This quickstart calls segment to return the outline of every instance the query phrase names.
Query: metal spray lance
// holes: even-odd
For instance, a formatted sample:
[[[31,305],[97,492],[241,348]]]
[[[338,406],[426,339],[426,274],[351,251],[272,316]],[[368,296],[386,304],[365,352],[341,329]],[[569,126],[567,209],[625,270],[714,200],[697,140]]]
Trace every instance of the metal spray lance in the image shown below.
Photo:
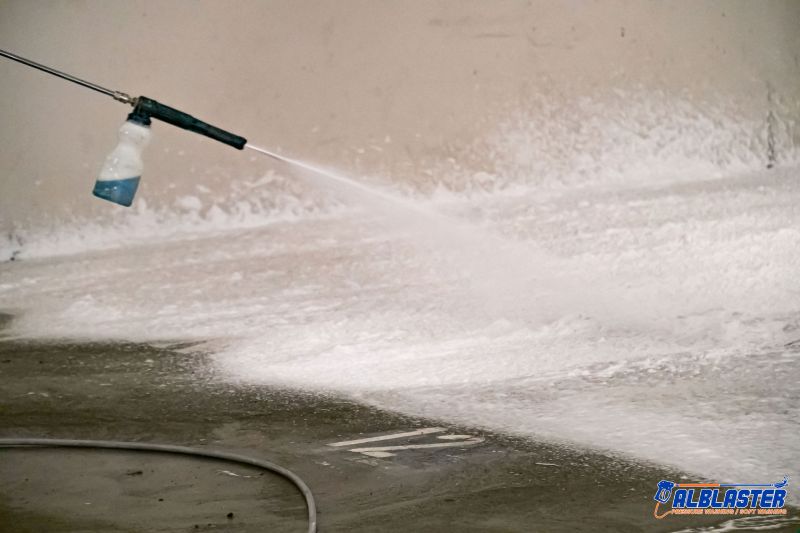
[[[151,119],[157,119],[179,127],[211,138],[240,150],[247,145],[246,139],[211,125],[181,111],[165,105],[145,96],[133,97],[123,92],[108,89],[0,49],[0,56],[2,56],[109,96],[120,102],[132,105],[133,109],[119,131],[119,143],[106,159],[96,182],[93,193],[97,197],[125,206],[131,206],[142,173],[143,165],[141,155],[144,148],[150,140],[150,129]]]

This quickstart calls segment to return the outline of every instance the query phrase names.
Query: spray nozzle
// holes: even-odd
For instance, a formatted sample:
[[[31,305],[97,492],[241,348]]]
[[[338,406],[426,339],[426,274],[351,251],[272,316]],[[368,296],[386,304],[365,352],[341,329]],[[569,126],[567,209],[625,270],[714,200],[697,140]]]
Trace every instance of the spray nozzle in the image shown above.
[[[160,103],[147,97],[139,96],[133,100],[134,110],[132,115],[147,117],[149,122],[150,117],[166,122],[173,125],[208,137],[220,142],[241,150],[247,142],[245,138],[226,131],[202,121],[186,113]]]

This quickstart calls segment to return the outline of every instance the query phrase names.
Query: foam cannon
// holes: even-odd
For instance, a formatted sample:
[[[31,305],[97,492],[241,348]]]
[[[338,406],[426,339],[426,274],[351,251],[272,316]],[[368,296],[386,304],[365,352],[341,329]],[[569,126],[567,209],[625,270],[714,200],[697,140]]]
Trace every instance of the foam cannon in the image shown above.
[[[136,192],[143,170],[142,151],[149,142],[151,119],[156,119],[205,136],[240,150],[244,148],[248,140],[244,138],[207,123],[181,111],[144,96],[134,97],[120,91],[111,90],[0,49],[0,55],[7,58],[111,97],[120,102],[131,105],[133,109],[119,130],[119,142],[106,159],[96,181],[93,194],[98,197],[125,206],[130,206]]]

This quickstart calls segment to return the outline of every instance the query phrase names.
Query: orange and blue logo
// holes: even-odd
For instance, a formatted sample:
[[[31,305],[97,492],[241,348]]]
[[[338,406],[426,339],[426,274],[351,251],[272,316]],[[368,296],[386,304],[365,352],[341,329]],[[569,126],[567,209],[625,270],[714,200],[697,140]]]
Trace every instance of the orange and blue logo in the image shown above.
[[[661,520],[669,515],[764,515],[786,515],[785,503],[787,494],[788,477],[784,477],[782,481],[770,484],[731,484],[709,483],[676,483],[662,479],[657,485],[657,490],[654,497],[655,502],[654,517]],[[659,511],[662,505],[671,507],[663,511]]]

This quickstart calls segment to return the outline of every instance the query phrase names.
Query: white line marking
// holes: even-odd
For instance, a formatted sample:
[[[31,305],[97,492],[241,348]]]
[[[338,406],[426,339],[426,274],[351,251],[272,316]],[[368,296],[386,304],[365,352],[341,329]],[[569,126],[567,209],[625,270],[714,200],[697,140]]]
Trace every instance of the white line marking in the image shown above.
[[[386,457],[394,454],[377,456],[372,454],[404,450],[445,448],[467,446],[478,444],[485,441],[480,437],[474,437],[466,440],[429,444],[404,445],[377,447],[357,448],[351,449],[348,451],[369,455],[375,457]]]
[[[436,437],[442,440],[461,440],[468,439],[472,437],[472,435],[465,435],[452,434],[448,435],[444,435]]]
[[[227,475],[235,477],[251,478],[256,476],[244,475],[238,474],[228,470],[217,470],[218,473]]]
[[[371,452],[369,451],[363,451],[365,452],[360,452],[361,454],[376,458],[382,458],[391,457],[395,455],[396,454],[386,452],[378,451]]]
[[[413,431],[400,433],[396,433],[354,440],[345,441],[328,444],[328,446],[335,447],[340,447],[380,441],[419,436],[435,433],[444,432],[445,428],[435,427],[430,428],[425,428]]]

